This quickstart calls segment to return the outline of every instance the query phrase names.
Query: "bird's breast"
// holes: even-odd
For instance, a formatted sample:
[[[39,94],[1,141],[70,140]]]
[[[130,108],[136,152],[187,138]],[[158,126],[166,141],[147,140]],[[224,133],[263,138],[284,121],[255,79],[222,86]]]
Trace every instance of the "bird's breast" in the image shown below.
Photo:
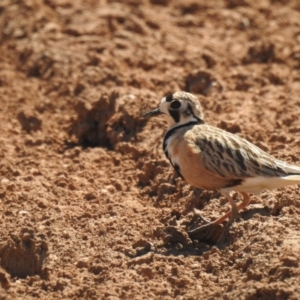
[[[203,189],[214,190],[223,188],[228,185],[228,181],[226,179],[211,173],[205,169],[203,162],[202,150],[194,141],[190,135],[184,135],[180,136],[175,136],[169,139],[166,145],[166,149],[167,155],[174,168],[180,173],[187,183],[195,187]]]

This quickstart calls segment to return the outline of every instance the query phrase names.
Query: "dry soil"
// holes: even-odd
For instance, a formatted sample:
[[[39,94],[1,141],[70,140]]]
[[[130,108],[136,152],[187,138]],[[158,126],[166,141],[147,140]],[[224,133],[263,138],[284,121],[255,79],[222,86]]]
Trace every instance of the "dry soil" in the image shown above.
[[[197,213],[214,220],[230,208],[220,193],[193,189],[176,175],[164,156],[161,146],[166,124],[162,118],[147,121],[139,117],[143,112],[156,107],[163,95],[180,90],[190,91],[198,96],[204,109],[206,122],[242,136],[278,158],[300,165],[300,4],[298,0],[185,0],[129,0],[125,1],[93,0],[0,0],[0,212],[0,299],[249,299],[300,299],[300,189],[296,186],[252,196],[252,202],[230,229],[229,241],[222,248],[203,241],[191,241],[185,232],[198,222]]]

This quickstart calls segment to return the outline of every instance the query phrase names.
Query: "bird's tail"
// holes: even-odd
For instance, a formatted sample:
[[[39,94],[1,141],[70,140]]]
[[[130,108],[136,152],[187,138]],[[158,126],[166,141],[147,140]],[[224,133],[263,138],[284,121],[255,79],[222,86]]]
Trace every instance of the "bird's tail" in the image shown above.
[[[289,176],[280,177],[281,181],[284,185],[285,186],[287,185],[300,184],[300,175],[287,175]]]
[[[252,193],[258,193],[265,189],[270,190],[291,185],[300,184],[300,174],[298,175],[290,175],[279,177],[269,177],[259,176],[245,179],[240,186],[236,187],[235,191],[242,191]]]

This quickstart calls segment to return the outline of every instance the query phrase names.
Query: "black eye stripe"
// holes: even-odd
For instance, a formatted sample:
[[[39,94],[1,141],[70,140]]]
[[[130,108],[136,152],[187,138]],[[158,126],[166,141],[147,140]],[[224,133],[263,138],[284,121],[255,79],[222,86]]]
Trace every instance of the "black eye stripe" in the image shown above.
[[[173,94],[170,94],[166,96],[166,100],[167,102],[171,102],[173,99]]]
[[[175,110],[169,110],[169,112],[175,123],[179,123],[180,119],[180,115],[179,111]]]
[[[170,108],[175,109],[176,109],[180,108],[181,104],[180,101],[176,100],[175,100],[171,103]]]

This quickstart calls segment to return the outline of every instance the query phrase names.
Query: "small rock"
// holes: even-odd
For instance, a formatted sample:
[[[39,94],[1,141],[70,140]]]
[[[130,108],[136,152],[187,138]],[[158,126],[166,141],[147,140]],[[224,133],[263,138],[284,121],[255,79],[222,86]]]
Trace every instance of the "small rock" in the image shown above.
[[[24,233],[22,237],[22,241],[26,242],[27,241],[31,239],[31,237],[32,237],[30,233]]]
[[[85,200],[91,201],[89,200],[93,200],[97,198],[95,194],[93,193],[88,193],[84,196]]]
[[[281,259],[282,263],[283,261],[283,266],[292,267],[298,267],[299,265],[298,259],[295,257],[290,256],[286,256],[282,258]]]
[[[132,266],[133,265],[149,264],[153,261],[154,253],[150,252],[145,255],[135,258],[130,261],[127,262],[128,267]]]
[[[10,191],[14,191],[16,186],[14,183],[11,183],[7,185],[7,190]]]
[[[140,256],[145,254],[151,250],[151,245],[148,241],[141,239],[139,240],[133,244],[133,248],[136,249],[136,256]]]
[[[87,257],[83,257],[85,258],[81,258],[77,263],[76,266],[79,268],[87,268],[89,264],[89,258]]]
[[[63,231],[63,235],[62,235],[65,239],[69,239],[70,238],[70,234],[66,231]]]
[[[38,203],[38,207],[42,208],[43,209],[47,208],[48,206],[48,205],[47,201],[43,200],[39,200]]]
[[[29,212],[25,210],[21,210],[17,213],[20,215],[24,215],[29,214]]]
[[[41,173],[38,169],[32,168],[29,170],[29,173],[35,176],[37,175],[41,175]]]

